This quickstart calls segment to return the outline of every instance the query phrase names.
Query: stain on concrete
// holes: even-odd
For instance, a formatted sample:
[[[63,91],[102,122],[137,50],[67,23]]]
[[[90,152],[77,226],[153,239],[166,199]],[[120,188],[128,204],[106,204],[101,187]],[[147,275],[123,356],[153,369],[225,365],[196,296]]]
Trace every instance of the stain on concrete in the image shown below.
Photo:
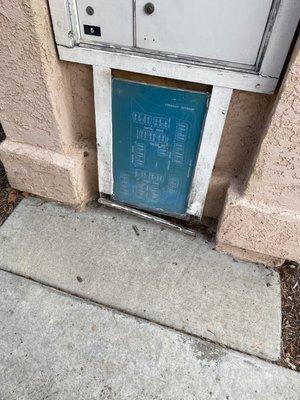
[[[189,345],[193,353],[197,359],[203,362],[218,364],[221,360],[226,354],[226,351],[220,346],[213,346],[208,342],[204,342],[199,339],[200,340],[195,340],[194,336],[193,338],[183,338],[184,343]]]

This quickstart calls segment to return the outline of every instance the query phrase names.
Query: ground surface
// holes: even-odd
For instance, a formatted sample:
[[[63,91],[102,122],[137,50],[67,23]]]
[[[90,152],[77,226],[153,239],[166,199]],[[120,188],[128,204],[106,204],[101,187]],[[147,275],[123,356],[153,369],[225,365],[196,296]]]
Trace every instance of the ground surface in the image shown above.
[[[273,360],[280,359],[281,341],[281,306],[279,274],[270,269],[250,263],[238,262],[228,255],[214,251],[213,246],[202,234],[195,238],[124,213],[102,207],[90,207],[85,212],[75,213],[72,209],[53,203],[44,203],[34,197],[23,200],[12,215],[0,229],[0,266],[8,270],[109,306],[152,321],[217,342],[232,348]]]
[[[0,321],[5,321],[0,330],[0,349],[1,353],[0,374],[0,398],[6,400],[39,400],[43,399],[60,400],[86,399],[103,400],[264,400],[299,400],[300,382],[298,373],[255,358],[219,346],[129,315],[76,298],[6,272],[0,271]]]
[[[126,363],[125,371],[132,364],[140,365],[141,357],[147,357],[144,361],[148,375],[151,370],[151,366],[157,362],[157,354],[138,354],[136,359],[134,353],[123,352],[119,345],[113,350],[122,358],[112,360],[111,355],[103,354],[104,360],[100,354],[94,351],[94,348],[106,348],[107,338],[103,337],[104,332],[100,331],[91,353],[77,343],[86,343],[87,338],[80,336],[79,327],[73,322],[69,321],[70,313],[65,309],[64,316],[54,311],[66,306],[58,300],[51,304],[53,298],[46,293],[38,298],[46,297],[49,301],[48,306],[53,307],[54,313],[49,320],[44,321],[45,311],[38,310],[38,304],[34,304],[37,298],[31,298],[28,293],[41,293],[38,288],[34,289],[28,281],[13,276],[7,277],[0,275],[0,292],[5,293],[5,300],[10,299],[7,290],[9,286],[13,287],[14,302],[0,301],[0,323],[3,329],[4,338],[0,333],[0,349],[6,344],[5,361],[0,367],[5,370],[0,371],[1,382],[0,399],[18,399],[31,400],[49,397],[53,399],[59,399],[72,398],[73,388],[79,381],[81,387],[76,389],[78,393],[86,387],[91,389],[91,399],[143,399],[196,399],[195,394],[201,393],[203,399],[208,398],[224,398],[225,388],[229,388],[226,399],[244,398],[261,399],[269,398],[276,399],[299,399],[299,389],[297,385],[299,381],[299,376],[286,375],[286,369],[273,370],[273,365],[242,355],[245,359],[236,358],[236,354],[243,354],[222,349],[219,345],[201,341],[191,345],[199,349],[197,358],[201,362],[195,365],[192,357],[183,360],[197,369],[192,372],[188,369],[184,373],[179,369],[180,374],[179,385],[175,386],[174,393],[168,389],[168,395],[163,393],[160,383],[165,380],[156,381],[156,377],[151,376],[150,383],[158,388],[157,392],[152,388],[145,392],[147,386],[141,377],[137,375],[143,385],[138,387],[130,381],[136,372],[129,371],[125,379],[131,383],[127,386],[131,391],[129,397],[120,397],[120,388],[118,380],[122,379],[121,374],[117,375],[117,381],[112,378],[116,370],[125,359]],[[300,272],[296,264],[288,263],[281,268],[282,306],[282,359],[279,363],[292,369],[300,370]],[[23,196],[9,187],[4,170],[0,161],[0,225],[4,222]],[[186,357],[187,348],[176,347],[175,352],[165,353],[163,366],[165,373],[164,377],[169,380],[176,375],[171,368],[170,361],[175,357],[182,361],[182,357],[179,353],[183,351]],[[255,388],[245,384],[240,375],[253,377],[253,370],[245,368],[247,364],[252,366],[266,383],[263,388],[259,388],[259,393],[255,392],[259,384],[254,380]],[[6,325],[9,320],[8,315],[12,315],[19,310],[26,315],[30,314],[29,310],[33,311],[33,317],[30,321],[31,325],[26,328],[26,324],[18,325],[22,318],[17,320],[10,319],[11,325]],[[72,278],[77,286],[75,292],[84,297],[86,289],[82,289],[86,278],[81,270]],[[34,344],[39,335],[34,336],[35,332],[39,331],[41,326],[46,327],[42,336],[45,341],[42,349]],[[48,348],[49,342],[54,355],[59,354],[62,358],[58,358],[58,364],[47,358],[44,348]],[[27,361],[28,357],[35,357],[30,366],[30,376],[24,377],[24,372],[28,369],[22,363]],[[232,375],[235,382],[229,382],[219,379],[220,368],[227,375]],[[198,340],[174,331],[174,336],[178,335],[179,341],[188,342]],[[208,372],[217,382],[210,386],[208,376],[203,375],[203,364]],[[74,329],[69,338],[62,327],[70,323]],[[166,342],[164,338],[157,336],[158,342],[151,342],[161,350],[161,344]],[[54,334],[54,341],[47,336],[48,329],[58,329]],[[139,322],[133,317],[107,310],[114,315],[119,315]],[[132,231],[138,240],[142,232],[133,228]],[[99,384],[96,377],[91,378],[95,371],[102,377]],[[83,360],[84,366],[80,366],[80,372],[76,366],[79,359]],[[61,320],[56,327],[49,327],[46,323],[55,324],[61,317]],[[71,298],[70,302],[82,303],[82,300]],[[215,356],[209,358],[209,367],[207,367],[207,353]],[[193,374],[197,375],[199,385],[195,384]],[[132,345],[122,339],[122,344],[129,347]],[[5,254],[0,247],[1,257],[5,259]],[[133,345],[143,348],[144,342]],[[215,307],[221,307],[223,301],[219,301]],[[23,334],[27,341],[26,347],[22,346],[24,342]],[[218,359],[218,354],[222,356],[217,363],[211,361]],[[183,389],[190,397],[180,394]],[[219,276],[214,276],[215,283],[219,281]],[[112,364],[114,365],[112,373],[108,373]],[[23,299],[17,296],[20,290]],[[96,327],[92,325],[91,329],[93,333]],[[109,358],[109,366],[104,362]],[[235,366],[234,373],[232,367],[232,361]],[[230,368],[230,373],[226,371],[226,367]],[[142,324],[149,324],[144,319]],[[177,279],[185,278],[184,274]],[[180,329],[185,330],[188,324]],[[30,257],[26,260],[30,265]],[[81,384],[84,379],[86,386]],[[93,275],[87,278],[93,280]],[[265,282],[268,288],[270,282]],[[76,321],[79,316],[76,311]],[[80,325],[80,331],[85,329]],[[234,393],[229,392],[233,387]],[[22,236],[18,241],[22,243]],[[141,336],[145,338],[145,331]],[[199,376],[204,379],[199,381]],[[264,392],[266,386],[268,392]],[[212,320],[216,317],[212,315]]]

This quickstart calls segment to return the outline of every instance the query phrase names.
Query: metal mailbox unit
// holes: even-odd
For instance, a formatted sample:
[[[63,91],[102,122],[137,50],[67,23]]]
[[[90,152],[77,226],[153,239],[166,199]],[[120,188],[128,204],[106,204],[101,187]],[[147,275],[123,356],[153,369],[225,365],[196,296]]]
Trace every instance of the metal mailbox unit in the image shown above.
[[[112,196],[114,200],[142,209],[180,216],[190,215],[201,216],[216,155],[233,89],[237,89],[263,93],[272,93],[276,87],[299,21],[300,0],[153,0],[149,2],[142,0],[49,0],[50,8],[59,56],[63,60],[93,65],[100,193]],[[113,69],[207,85],[211,87],[210,93],[167,88],[119,79],[112,79]]]

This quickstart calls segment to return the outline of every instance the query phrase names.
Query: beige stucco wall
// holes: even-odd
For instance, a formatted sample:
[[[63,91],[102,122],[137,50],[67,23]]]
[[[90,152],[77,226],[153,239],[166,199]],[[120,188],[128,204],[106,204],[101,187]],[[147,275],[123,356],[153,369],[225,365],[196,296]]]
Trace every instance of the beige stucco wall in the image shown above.
[[[293,54],[289,67],[264,132],[263,138],[258,149],[254,165],[249,171],[247,177],[237,182],[232,181],[219,225],[218,238],[219,249],[242,255],[247,259],[264,260],[268,263],[275,263],[280,263],[285,259],[300,261],[300,55],[299,51],[300,43],[299,41]]]
[[[47,2],[43,0],[0,0],[0,119],[7,137],[0,147],[0,155],[6,169],[11,185],[19,189],[72,204],[78,204],[89,198],[97,190],[95,137],[92,82],[88,67],[80,66],[59,62],[53,39]],[[80,85],[75,84],[79,81]]]
[[[252,164],[254,158],[259,144],[261,140],[265,124],[275,99],[275,95],[264,95],[239,91],[234,91],[230,106],[219,149],[205,206],[204,213],[207,216],[218,218],[222,210],[228,186],[231,180],[237,180],[246,174]]]
[[[97,192],[97,174],[92,71],[91,67],[58,61],[54,42],[48,8],[46,0],[0,0],[0,120],[8,137],[0,146],[0,156],[6,168],[11,185],[15,188],[67,203],[78,205],[90,200]],[[270,129],[276,132],[275,139],[269,143],[264,141],[251,178],[245,181],[245,176],[249,175],[265,131],[266,122],[273,106],[276,96],[264,95],[235,91],[232,99],[215,166],[204,211],[204,215],[218,218],[222,211],[228,187],[232,188],[239,184],[247,182],[245,193],[248,197],[271,202],[281,207],[291,207],[297,188],[295,180],[277,185],[278,181],[284,183],[290,175],[299,176],[299,171],[291,168],[291,160],[295,160],[296,125],[292,128],[293,134],[289,135],[290,123],[281,110],[282,102],[273,109],[273,114],[280,113]],[[242,245],[235,242],[236,235],[225,241],[227,200],[219,235],[219,245],[227,248]],[[293,87],[286,82],[280,99],[285,98],[284,104],[293,109],[297,106],[291,102]],[[268,181],[268,169],[273,171],[274,182]],[[292,72],[289,82],[293,82],[299,76]],[[294,114],[289,114],[289,118],[297,118]],[[262,191],[267,180],[267,189]],[[283,145],[285,152],[279,151]],[[257,196],[258,191],[262,197]]]

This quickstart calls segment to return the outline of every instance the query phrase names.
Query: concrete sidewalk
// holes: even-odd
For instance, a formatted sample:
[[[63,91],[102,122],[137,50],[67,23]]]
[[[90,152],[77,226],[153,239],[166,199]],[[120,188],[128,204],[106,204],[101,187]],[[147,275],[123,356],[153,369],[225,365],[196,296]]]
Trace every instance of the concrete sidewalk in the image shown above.
[[[53,203],[41,204],[41,200],[30,198],[23,201],[0,229],[0,264],[2,268],[126,312],[227,346],[234,349],[253,354],[275,361],[280,357],[281,329],[281,306],[279,277],[277,273],[262,266],[236,261],[227,255],[213,251],[213,245],[203,236],[192,238],[143,220],[101,207],[89,209],[82,213],[75,213],[72,209]]]
[[[81,399],[114,400],[264,400],[299,400],[300,386],[299,374],[253,357],[247,356],[161,326],[108,309],[70,296],[6,272],[0,271],[0,400],[77,400]]]

